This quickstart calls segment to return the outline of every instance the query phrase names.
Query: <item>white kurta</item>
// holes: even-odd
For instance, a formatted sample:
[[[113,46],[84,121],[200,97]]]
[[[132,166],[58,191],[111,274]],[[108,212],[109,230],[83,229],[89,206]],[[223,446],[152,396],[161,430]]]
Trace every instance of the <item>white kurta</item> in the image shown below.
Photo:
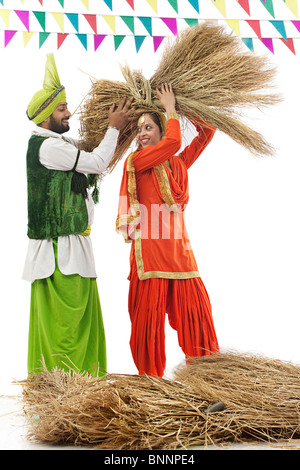
[[[58,237],[58,265],[61,272],[66,275],[77,273],[83,277],[96,277],[96,272],[92,244],[90,237],[76,234],[66,236]],[[65,171],[72,170],[75,164],[78,150],[78,141],[61,135],[37,126],[32,135],[48,137],[42,144],[40,148],[39,157],[41,164],[49,169]],[[37,279],[47,278],[53,274],[55,267],[55,260],[52,239],[40,240],[29,239],[27,254],[22,279],[32,282]],[[113,128],[108,128],[106,134],[98,147],[91,152],[81,151],[77,166],[76,171],[87,174],[102,173],[107,167],[114,154],[116,148],[119,131]],[[88,225],[92,226],[94,215],[94,204],[90,195],[86,201],[88,213]]]

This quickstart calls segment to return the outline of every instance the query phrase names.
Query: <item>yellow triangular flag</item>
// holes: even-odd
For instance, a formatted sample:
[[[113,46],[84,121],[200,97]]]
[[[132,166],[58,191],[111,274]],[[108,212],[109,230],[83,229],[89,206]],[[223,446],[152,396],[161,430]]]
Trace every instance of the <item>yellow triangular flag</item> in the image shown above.
[[[234,32],[237,36],[241,36],[240,31],[240,25],[239,20],[226,20],[226,22]]]
[[[52,15],[56,21],[60,28],[62,33],[64,32],[64,13],[60,13],[52,12]]]
[[[23,33],[23,37],[24,47],[26,47],[29,41],[34,33],[33,32],[29,32],[25,31]]]
[[[81,1],[83,4],[87,9],[88,11],[89,9],[89,0],[81,0]]]
[[[0,15],[2,18],[7,28],[9,28],[9,19],[10,11],[5,9],[4,10],[0,10]]]
[[[148,3],[156,13],[158,13],[157,6],[157,0],[147,0]]]
[[[226,13],[225,0],[211,0],[212,2],[221,13],[224,17],[226,17]]]
[[[285,0],[285,3],[287,7],[291,10],[294,15],[298,18],[298,11],[297,0]]]
[[[102,15],[102,16],[114,33],[115,35],[115,16],[111,15]]]

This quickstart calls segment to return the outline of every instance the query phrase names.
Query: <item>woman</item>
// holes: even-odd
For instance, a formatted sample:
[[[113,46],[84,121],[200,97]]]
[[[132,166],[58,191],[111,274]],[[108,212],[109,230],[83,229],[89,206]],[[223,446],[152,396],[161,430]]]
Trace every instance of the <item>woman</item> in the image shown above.
[[[213,322],[210,302],[204,285],[199,275],[197,266],[184,225],[183,212],[188,201],[188,176],[187,171],[213,137],[215,130],[206,126],[197,128],[199,133],[189,146],[179,155],[175,155],[181,148],[181,134],[179,121],[175,106],[175,96],[170,85],[165,84],[160,90],[156,90],[158,98],[167,114],[167,121],[162,113],[146,112],[139,118],[137,132],[138,149],[127,158],[124,165],[124,171],[121,185],[117,228],[123,235],[126,241],[132,241],[130,264],[129,312],[132,325],[130,344],[133,358],[139,373],[163,377],[166,362],[165,351],[165,314],[168,313],[170,325],[177,331],[179,344],[187,357],[207,355],[218,351],[218,344]]]

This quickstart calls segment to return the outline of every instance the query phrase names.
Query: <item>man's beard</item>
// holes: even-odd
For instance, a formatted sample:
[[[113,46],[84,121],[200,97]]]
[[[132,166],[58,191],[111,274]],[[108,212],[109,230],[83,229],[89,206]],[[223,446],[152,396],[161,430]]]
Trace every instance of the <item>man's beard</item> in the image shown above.
[[[55,132],[59,134],[62,134],[68,131],[69,131],[70,128],[68,123],[66,121],[66,124],[64,126],[61,121],[56,120],[51,114],[50,119],[50,127],[51,131]]]

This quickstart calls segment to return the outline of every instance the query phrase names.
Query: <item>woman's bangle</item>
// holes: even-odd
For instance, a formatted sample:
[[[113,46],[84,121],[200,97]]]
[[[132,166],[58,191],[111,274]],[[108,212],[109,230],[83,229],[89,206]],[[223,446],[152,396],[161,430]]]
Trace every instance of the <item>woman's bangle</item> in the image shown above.
[[[116,128],[118,127],[113,126],[109,126],[108,129],[111,129],[109,128],[114,129],[115,129],[119,131],[121,129]]]
[[[175,119],[179,120],[179,115],[175,112],[170,112],[172,113],[167,113],[167,119]]]

